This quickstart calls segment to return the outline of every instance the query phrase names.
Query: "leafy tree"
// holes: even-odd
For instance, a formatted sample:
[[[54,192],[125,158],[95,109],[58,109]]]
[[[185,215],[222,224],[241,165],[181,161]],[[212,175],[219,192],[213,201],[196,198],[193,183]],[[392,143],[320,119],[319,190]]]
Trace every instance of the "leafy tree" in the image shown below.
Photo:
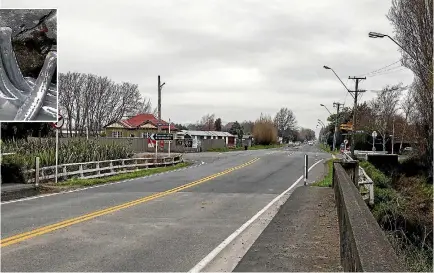
[[[214,123],[215,130],[218,131],[222,131],[222,122],[221,118],[217,118]]]

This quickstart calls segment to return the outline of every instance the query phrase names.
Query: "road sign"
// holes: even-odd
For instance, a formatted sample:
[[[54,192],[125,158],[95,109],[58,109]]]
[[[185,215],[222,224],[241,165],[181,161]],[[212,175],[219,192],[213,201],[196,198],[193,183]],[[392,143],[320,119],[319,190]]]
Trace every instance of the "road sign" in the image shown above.
[[[377,132],[375,131],[372,132],[372,137],[375,138],[377,137]]]
[[[58,122],[55,122],[51,124],[52,127],[56,129],[60,129],[64,124],[64,120],[62,115],[58,114]]]
[[[149,137],[153,140],[173,140],[173,136],[172,134],[162,133],[155,133],[157,134],[153,134]]]

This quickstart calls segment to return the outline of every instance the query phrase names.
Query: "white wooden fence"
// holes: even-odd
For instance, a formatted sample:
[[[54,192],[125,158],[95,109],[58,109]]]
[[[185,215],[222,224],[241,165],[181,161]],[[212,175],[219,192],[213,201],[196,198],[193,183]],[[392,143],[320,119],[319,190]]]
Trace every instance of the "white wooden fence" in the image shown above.
[[[71,163],[58,165],[58,179],[61,180],[76,177],[82,179],[96,178],[124,173],[132,172],[143,169],[168,166],[183,162],[182,154],[175,154],[169,157],[147,158],[139,158],[123,159],[75,163]],[[26,182],[31,183],[37,183],[41,181],[45,181],[55,179],[55,174],[56,166],[49,166],[40,168],[32,169],[27,171],[27,177],[32,177]]]

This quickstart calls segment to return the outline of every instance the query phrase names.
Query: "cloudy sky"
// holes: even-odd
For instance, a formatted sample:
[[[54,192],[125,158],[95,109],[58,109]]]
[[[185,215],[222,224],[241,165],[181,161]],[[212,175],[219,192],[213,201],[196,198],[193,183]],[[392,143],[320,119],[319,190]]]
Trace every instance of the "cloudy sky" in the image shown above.
[[[352,98],[331,71],[323,69],[324,64],[334,69],[350,89],[354,89],[354,81],[348,80],[348,76],[359,76],[392,64],[361,83],[360,88],[370,90],[378,90],[387,84],[403,83],[410,84],[413,78],[412,73],[396,63],[400,57],[397,46],[387,39],[370,39],[367,33],[371,31],[393,34],[393,28],[385,16],[391,5],[391,0],[360,0],[356,1],[340,0],[270,0],[264,1],[218,0],[161,0],[157,1],[139,0],[1,0],[2,8],[58,8],[58,47],[60,72],[76,71],[107,76],[118,82],[125,81],[138,84],[143,95],[150,98],[155,106],[157,101],[157,76],[161,75],[162,81],[166,82],[162,92],[162,117],[178,123],[194,122],[206,113],[213,113],[225,122],[233,121],[256,120],[261,112],[273,115],[282,107],[289,107],[295,114],[300,126],[315,129],[318,119],[325,120],[328,114],[319,104],[324,103],[333,112],[332,103],[336,101],[352,107]],[[362,97],[362,102],[375,96],[375,92],[366,92]]]

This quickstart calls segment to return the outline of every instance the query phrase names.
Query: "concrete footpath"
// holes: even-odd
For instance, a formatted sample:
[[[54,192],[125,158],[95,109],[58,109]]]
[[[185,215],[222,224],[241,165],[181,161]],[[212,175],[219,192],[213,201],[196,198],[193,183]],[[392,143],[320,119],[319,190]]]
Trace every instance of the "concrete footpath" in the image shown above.
[[[340,264],[339,239],[339,229],[333,189],[309,186],[301,186],[295,190],[270,223],[237,265],[234,271],[239,272],[266,272],[323,271],[334,272],[343,270]]]

